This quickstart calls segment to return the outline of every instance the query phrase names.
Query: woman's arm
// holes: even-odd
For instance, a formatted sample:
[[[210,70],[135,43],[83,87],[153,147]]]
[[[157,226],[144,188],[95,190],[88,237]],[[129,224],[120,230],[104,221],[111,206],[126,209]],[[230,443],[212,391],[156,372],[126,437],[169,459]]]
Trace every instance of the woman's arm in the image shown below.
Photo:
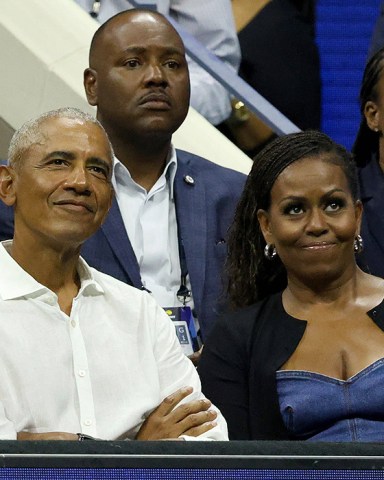
[[[232,314],[219,320],[205,343],[198,370],[201,379],[203,393],[208,398],[219,408],[227,422],[230,440],[244,440],[251,439],[249,420],[249,390],[248,386],[249,372],[249,361],[248,346],[252,321],[241,321]]]

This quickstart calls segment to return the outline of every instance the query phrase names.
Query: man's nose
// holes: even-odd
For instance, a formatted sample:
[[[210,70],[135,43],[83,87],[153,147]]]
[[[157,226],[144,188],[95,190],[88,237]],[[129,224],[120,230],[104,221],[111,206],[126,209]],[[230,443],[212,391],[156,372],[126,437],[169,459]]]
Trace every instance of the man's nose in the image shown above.
[[[167,86],[168,82],[166,73],[161,65],[157,63],[152,63],[147,66],[147,67],[145,75],[145,80],[147,84],[152,84],[164,86]]]
[[[66,178],[65,183],[66,188],[75,190],[78,192],[90,192],[90,186],[89,173],[87,169],[83,166],[76,166],[71,169]]]

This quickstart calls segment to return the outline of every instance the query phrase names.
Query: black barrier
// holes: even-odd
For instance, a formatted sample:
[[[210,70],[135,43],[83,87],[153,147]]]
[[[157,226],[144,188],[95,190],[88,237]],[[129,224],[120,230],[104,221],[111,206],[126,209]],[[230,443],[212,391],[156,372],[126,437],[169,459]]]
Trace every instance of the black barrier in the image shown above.
[[[139,480],[310,480],[369,480],[384,479],[384,444],[286,442],[177,442],[173,441],[155,442],[101,442],[87,441],[82,443],[57,441],[53,442],[14,442],[2,441],[0,445],[0,480],[39,480],[43,479],[50,480],[114,480],[118,479]]]

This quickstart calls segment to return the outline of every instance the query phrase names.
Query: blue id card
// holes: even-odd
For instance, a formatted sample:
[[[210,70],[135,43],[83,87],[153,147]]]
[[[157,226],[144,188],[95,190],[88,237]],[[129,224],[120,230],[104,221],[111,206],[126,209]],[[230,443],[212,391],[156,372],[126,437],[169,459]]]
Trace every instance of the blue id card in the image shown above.
[[[164,307],[165,311],[173,322],[175,326],[177,336],[183,350],[186,355],[192,355],[195,351],[199,350],[199,345],[192,312],[191,308],[187,305],[182,307]]]

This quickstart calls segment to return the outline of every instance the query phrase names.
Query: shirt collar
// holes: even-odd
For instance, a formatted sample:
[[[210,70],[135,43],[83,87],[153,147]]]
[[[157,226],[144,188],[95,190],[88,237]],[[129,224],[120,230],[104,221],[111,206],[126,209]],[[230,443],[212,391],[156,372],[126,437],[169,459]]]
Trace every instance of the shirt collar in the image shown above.
[[[170,189],[170,195],[173,200],[174,194],[174,181],[176,173],[177,167],[177,158],[175,146],[171,145],[166,162],[164,170],[160,178],[166,178],[167,182]],[[115,190],[117,190],[117,183],[121,183],[123,184],[127,182],[127,179],[134,184],[136,184],[132,178],[130,173],[128,169],[114,156],[114,166],[113,170],[112,183]]]
[[[47,287],[41,284],[25,271],[12,257],[9,253],[12,245],[12,240],[8,240],[0,243],[0,258],[1,272],[7,272],[0,275],[0,298],[4,300],[9,300],[24,297],[37,297],[43,295],[51,291]],[[81,285],[78,295],[92,295],[103,294],[104,290],[95,280],[92,270],[82,258],[79,258],[78,269]]]
[[[97,282],[94,276],[93,271],[82,257],[80,257],[77,268],[81,284],[80,289],[78,295],[82,294],[85,295],[91,295],[89,296],[100,294],[104,294],[105,292],[101,285]]]

